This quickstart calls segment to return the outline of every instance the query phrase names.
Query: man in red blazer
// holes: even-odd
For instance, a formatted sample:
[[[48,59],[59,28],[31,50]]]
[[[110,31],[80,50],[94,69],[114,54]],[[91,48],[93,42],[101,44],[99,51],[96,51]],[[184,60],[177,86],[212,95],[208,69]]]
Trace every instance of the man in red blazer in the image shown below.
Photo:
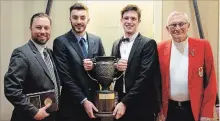
[[[204,40],[188,37],[187,33],[190,26],[187,14],[180,12],[175,11],[170,14],[167,20],[167,24],[166,28],[172,38],[171,40],[165,41],[159,44],[158,49],[160,66],[162,78],[162,109],[161,113],[166,121],[210,121],[213,117],[213,110],[215,103],[217,90],[215,69],[214,66],[214,60],[210,44],[207,40]]]

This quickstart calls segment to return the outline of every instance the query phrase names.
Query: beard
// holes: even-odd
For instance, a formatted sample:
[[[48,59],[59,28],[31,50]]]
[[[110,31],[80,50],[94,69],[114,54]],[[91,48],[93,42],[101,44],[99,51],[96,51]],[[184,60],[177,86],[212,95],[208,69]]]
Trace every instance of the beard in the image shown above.
[[[85,32],[86,26],[79,27],[79,28],[75,26],[72,24],[71,24],[73,31],[78,34],[81,34]]]
[[[32,40],[36,43],[40,45],[45,45],[46,44],[48,40],[41,40],[37,38],[32,37]]]

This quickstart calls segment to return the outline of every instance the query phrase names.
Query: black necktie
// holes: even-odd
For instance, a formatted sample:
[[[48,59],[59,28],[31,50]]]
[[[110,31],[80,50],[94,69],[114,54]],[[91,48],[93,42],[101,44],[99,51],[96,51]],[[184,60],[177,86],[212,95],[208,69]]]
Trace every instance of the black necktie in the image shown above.
[[[82,37],[79,42],[82,52],[85,58],[87,58],[88,53],[86,47],[85,39]]]
[[[55,88],[56,101],[58,102],[58,89],[57,85],[56,78],[54,71],[53,65],[49,55],[46,49],[45,48],[43,52],[44,58],[44,60],[47,67],[50,73],[50,75],[54,84]]]
[[[129,42],[129,38],[122,38],[122,42]]]

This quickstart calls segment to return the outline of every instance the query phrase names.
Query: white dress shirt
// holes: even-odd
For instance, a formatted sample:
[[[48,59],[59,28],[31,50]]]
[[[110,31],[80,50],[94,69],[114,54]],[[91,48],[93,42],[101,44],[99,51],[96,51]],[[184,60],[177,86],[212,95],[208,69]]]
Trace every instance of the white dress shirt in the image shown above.
[[[189,50],[188,43],[188,37],[186,40],[180,43],[178,43],[174,41],[172,41],[171,55],[170,58],[170,98],[171,100],[180,101],[185,101],[189,100],[188,82],[188,65],[189,67],[188,60],[189,62],[188,53],[188,48]]]
[[[120,51],[121,59],[128,60],[130,53],[132,47],[135,40],[138,35],[138,32],[137,32],[129,38],[129,41],[122,42],[120,46]],[[124,38],[126,38],[125,35]]]
[[[137,31],[136,33],[132,35],[129,39],[129,41],[121,42],[120,49],[120,51],[121,59],[128,60],[130,53],[131,50],[134,42],[139,33]],[[124,76],[125,78],[125,73],[124,72],[123,83],[123,92],[126,93],[125,83],[125,79]],[[124,38],[126,38],[125,35]]]

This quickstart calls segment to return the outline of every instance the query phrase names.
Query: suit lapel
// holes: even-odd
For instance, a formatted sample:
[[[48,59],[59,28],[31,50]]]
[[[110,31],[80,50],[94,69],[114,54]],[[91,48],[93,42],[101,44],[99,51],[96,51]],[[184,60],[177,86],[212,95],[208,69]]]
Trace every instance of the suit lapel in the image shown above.
[[[137,48],[139,43],[141,39],[141,34],[138,34],[138,35],[134,41],[133,45],[130,52],[128,60],[128,64],[129,66],[132,59],[136,49]]]
[[[110,55],[117,57],[117,58],[121,58],[120,52],[120,48],[121,40],[117,40],[115,44],[114,42],[114,45],[112,49],[113,49],[112,52],[112,54]]]
[[[188,54],[189,59],[188,72],[188,82],[190,85],[191,82],[191,78],[193,73],[195,62],[196,64],[196,57],[195,59],[196,51],[196,43],[191,39],[193,38],[188,38],[188,43],[189,47]]]
[[[78,54],[83,60],[84,58],[82,52],[80,48],[77,40],[75,36],[72,31],[71,29],[67,34],[68,39],[69,43],[70,43]]]
[[[40,53],[35,46],[31,40],[29,40],[28,44],[32,50],[35,55],[35,57],[40,64],[44,70],[47,76],[52,80],[51,76],[47,67]]]
[[[166,41],[164,52],[164,58],[163,56],[164,61],[163,61],[165,66],[164,67],[166,78],[165,76],[166,80],[165,78],[165,83],[166,89],[169,89],[170,75],[170,69],[169,71],[170,67],[170,63],[171,49],[172,41],[171,40],[167,42]]]
[[[96,48],[94,40],[90,35],[91,34],[87,34],[88,46],[88,57],[86,58],[93,58],[93,54],[95,52],[93,50],[95,46]]]

